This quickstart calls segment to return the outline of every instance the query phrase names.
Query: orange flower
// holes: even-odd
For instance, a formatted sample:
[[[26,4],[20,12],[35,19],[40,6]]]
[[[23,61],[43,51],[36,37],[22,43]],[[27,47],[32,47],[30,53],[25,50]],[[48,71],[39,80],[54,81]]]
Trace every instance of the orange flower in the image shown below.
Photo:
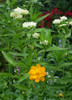
[[[63,97],[62,93],[59,93],[59,97]]]
[[[35,80],[35,82],[39,82],[41,80],[42,81],[46,80],[44,78],[45,75],[46,77],[45,67],[43,66],[42,68],[38,63],[35,68],[35,66],[31,66],[31,68],[29,72],[30,77],[28,78],[31,80]]]

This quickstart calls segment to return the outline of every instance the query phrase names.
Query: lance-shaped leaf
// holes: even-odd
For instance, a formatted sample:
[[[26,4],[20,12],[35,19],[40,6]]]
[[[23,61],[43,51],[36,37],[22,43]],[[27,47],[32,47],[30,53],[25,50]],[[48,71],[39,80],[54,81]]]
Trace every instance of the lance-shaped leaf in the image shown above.
[[[39,17],[39,18],[35,20],[35,22],[39,22],[45,18],[46,17],[50,15],[48,14],[44,15],[46,16]]]
[[[7,61],[12,65],[15,66],[16,64],[14,61],[13,57],[12,57],[3,51],[2,52],[2,53]]]
[[[29,75],[30,74],[26,73],[20,78],[18,83],[22,82],[23,81],[29,77]]]
[[[10,2],[10,7],[11,7],[18,1],[16,0],[12,0],[11,4]]]

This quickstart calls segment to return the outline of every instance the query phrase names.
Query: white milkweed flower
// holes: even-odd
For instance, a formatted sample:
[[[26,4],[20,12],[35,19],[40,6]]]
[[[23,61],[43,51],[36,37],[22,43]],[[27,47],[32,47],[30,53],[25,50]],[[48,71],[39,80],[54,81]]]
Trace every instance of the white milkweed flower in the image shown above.
[[[32,38],[38,38],[39,36],[39,34],[38,33],[34,33],[32,36],[34,37]]]
[[[55,19],[53,22],[53,24],[60,24],[61,20],[59,19]]]
[[[61,18],[60,16],[61,21],[66,20],[67,20],[67,17],[66,16],[62,16]]]
[[[15,17],[15,12],[11,12],[10,15],[11,17]]]
[[[46,40],[45,39],[42,43],[40,40],[40,44],[48,45],[48,41]]]
[[[11,17],[16,18],[22,18],[24,14],[25,15],[30,13],[29,12],[28,10],[24,10],[18,7],[14,9],[10,14]]]
[[[24,16],[15,12],[11,12],[10,15],[11,17],[16,18],[22,18]]]
[[[48,41],[46,40],[44,40],[43,44],[46,45],[48,45]]]
[[[40,44],[42,44],[44,43],[40,41]]]
[[[66,21],[66,24],[68,24],[70,23]]]
[[[72,21],[68,23],[70,24],[71,25],[72,25]]]
[[[22,14],[23,10],[20,8],[18,7],[14,9],[14,12],[16,12],[20,14]]]
[[[61,24],[60,27],[65,26],[67,26],[67,24]]]
[[[23,25],[24,28],[32,27],[36,27],[36,24],[38,23],[32,22],[24,22]]]
[[[29,11],[28,10],[24,10],[18,7],[14,9],[14,12],[16,12],[20,14],[29,14]]]
[[[29,11],[27,10],[23,10],[22,14],[25,15],[29,14]]]
[[[19,14],[16,16],[14,17],[16,18],[22,18],[23,16]]]

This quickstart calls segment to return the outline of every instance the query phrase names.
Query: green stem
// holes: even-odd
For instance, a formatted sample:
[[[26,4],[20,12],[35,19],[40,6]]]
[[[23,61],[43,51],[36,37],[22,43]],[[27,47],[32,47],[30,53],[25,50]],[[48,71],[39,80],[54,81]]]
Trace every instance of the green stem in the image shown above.
[[[46,52],[46,49],[44,49],[44,53],[41,59],[42,61],[44,57]]]
[[[64,99],[65,97],[65,86],[63,91],[64,93]],[[64,66],[63,68],[63,80],[64,78]],[[65,82],[64,83],[65,85]]]
[[[33,87],[34,87],[37,94],[40,95],[41,95],[38,91],[38,90],[33,83]]]
[[[54,76],[57,71],[58,67],[58,62],[56,65],[56,69],[54,74],[53,76],[54,78]]]
[[[10,86],[10,82],[11,80],[9,75],[9,77],[9,88]],[[11,66],[9,66],[9,74],[11,70]]]

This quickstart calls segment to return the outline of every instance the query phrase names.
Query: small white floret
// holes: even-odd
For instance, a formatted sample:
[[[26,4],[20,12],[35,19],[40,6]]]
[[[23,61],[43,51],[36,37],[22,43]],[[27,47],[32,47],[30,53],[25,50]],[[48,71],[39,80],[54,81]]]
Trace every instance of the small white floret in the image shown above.
[[[65,26],[67,26],[67,24],[61,24],[60,27]]]
[[[67,17],[66,16],[62,16],[61,18],[60,16],[61,21],[66,20],[67,20]]]
[[[60,24],[61,20],[59,19],[55,19],[53,22],[53,24]]]
[[[72,21],[68,23],[70,24],[71,25],[72,25]]]
[[[34,37],[32,38],[38,38],[39,36],[39,34],[38,33],[34,33],[32,36]]]
[[[24,28],[32,27],[36,27],[36,23],[34,22],[24,22],[23,25]]]

